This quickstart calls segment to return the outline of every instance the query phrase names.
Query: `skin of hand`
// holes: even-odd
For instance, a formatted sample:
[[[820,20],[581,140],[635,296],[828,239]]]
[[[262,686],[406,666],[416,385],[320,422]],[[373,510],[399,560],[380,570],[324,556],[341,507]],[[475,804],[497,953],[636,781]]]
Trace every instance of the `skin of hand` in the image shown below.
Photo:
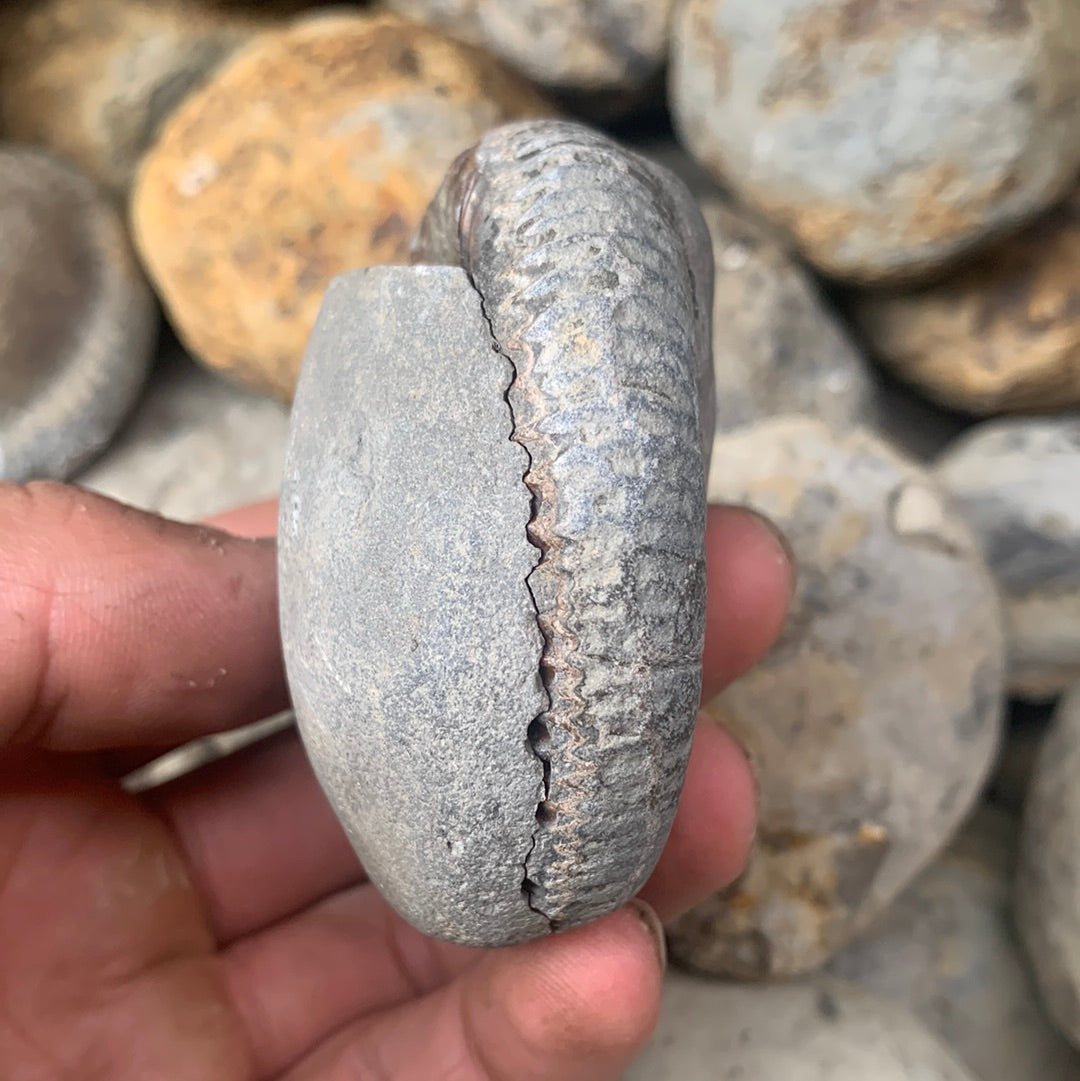
[[[647,1041],[658,1014],[664,956],[658,925],[738,875],[753,834],[754,784],[745,755],[718,726],[699,725],[679,812],[665,854],[638,902],[590,925],[518,947],[480,952],[426,940],[394,915],[366,879],[308,766],[295,732],[287,732],[142,795],[126,794],[118,780],[131,769],[190,739],[260,719],[288,705],[277,627],[273,504],[247,508],[204,526],[173,523],[66,485],[0,486],[0,1060],[6,1081],[574,1081],[614,1080]],[[794,582],[784,544],[766,523],[745,510],[711,507],[708,536],[709,609],[705,663],[707,696],[757,661],[779,633]]]

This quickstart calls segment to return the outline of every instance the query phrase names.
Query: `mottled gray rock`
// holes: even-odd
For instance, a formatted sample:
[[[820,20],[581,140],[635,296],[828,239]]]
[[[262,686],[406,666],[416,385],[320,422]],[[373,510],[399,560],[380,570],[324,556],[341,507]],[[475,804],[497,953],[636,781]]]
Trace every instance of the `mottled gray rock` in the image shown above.
[[[1003,595],[1009,653],[1009,689],[1019,697],[1046,698],[1061,692],[1080,677],[1080,414],[1050,419],[1014,419],[983,423],[970,431],[948,449],[936,465],[936,476],[975,532]]]
[[[1006,812],[983,806],[948,849],[893,904],[871,929],[833,959],[828,970],[907,1008],[959,1055],[980,1081],[1075,1081],[1080,1075],[1080,1056],[1057,1032],[1042,1013],[1034,985],[1013,929],[1011,898],[1016,856],[1017,824]]]
[[[158,323],[155,301],[134,260],[120,216],[90,180],[43,151],[0,144],[0,480],[66,479],[102,450],[129,411],[142,386],[152,358]]]
[[[732,206],[715,198],[703,202],[702,209],[712,239],[715,273],[712,323],[718,430],[724,432],[777,415],[795,413],[818,418],[837,430],[874,425],[878,406],[877,387],[871,371],[837,318],[828,310],[808,274],[793,261],[775,235]]]
[[[1080,194],[1079,190],[1020,232],[986,249],[939,279],[920,287],[856,291],[850,311],[878,359],[929,399],[979,415],[1031,411],[1057,412],[1080,406]]]
[[[1044,1001],[1053,1019],[1074,1045],[1080,1046],[1080,833],[1080,684],[1073,686],[1059,704],[1052,725],[1040,748],[1025,808],[1016,883],[1017,922]]]
[[[670,15],[674,0],[389,0],[389,6],[402,14],[421,20],[457,38],[486,48],[537,83],[559,91],[585,91],[591,94],[640,91],[660,70],[667,58]]]
[[[685,145],[746,199],[788,230],[807,257],[830,274],[860,282],[921,275],[1041,212],[1067,191],[1080,167],[1080,5],[1054,0],[772,0],[687,0],[674,18],[670,97],[676,123]]]
[[[709,500],[746,503],[771,517],[786,534],[795,554],[800,579],[786,629],[766,659],[707,706],[748,748],[756,764],[760,787],[759,832],[747,871],[736,884],[691,911],[672,926],[672,956],[700,970],[747,978],[782,977],[814,969],[872,921],[944,846],[978,795],[997,745],[1004,670],[1003,639],[996,590],[965,522],[945,505],[928,475],[864,432],[833,435],[819,421],[782,417],[715,441]]]
[[[177,520],[196,521],[247,503],[276,496],[281,485],[288,410],[279,402],[242,389],[202,368],[176,347],[163,356],[131,421],[103,455],[77,478],[79,484],[121,501]]]
[[[673,973],[666,980],[663,1013],[652,1043],[624,1076],[624,1081],[976,1081],[945,1047],[909,1014],[841,981],[823,978],[767,987],[734,986],[704,981]]]

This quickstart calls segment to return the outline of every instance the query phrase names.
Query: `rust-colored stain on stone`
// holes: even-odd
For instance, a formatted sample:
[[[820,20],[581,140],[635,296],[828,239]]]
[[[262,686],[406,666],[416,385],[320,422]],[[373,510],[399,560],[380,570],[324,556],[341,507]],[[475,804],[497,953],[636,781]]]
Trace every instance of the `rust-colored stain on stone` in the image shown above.
[[[142,167],[133,192],[132,217],[137,243],[180,338],[199,358],[245,383],[290,398],[303,351],[329,279],[347,270],[368,265],[407,262],[410,238],[451,160],[489,128],[515,117],[551,114],[552,108],[523,82],[486,55],[393,15],[316,16],[259,36],[174,114]]]
[[[1076,195],[1016,236],[1006,239],[936,284],[917,289],[865,294],[855,302],[855,315],[879,356],[904,377],[944,404],[983,414],[1022,410],[1059,410],[1080,404],[1080,197]]]

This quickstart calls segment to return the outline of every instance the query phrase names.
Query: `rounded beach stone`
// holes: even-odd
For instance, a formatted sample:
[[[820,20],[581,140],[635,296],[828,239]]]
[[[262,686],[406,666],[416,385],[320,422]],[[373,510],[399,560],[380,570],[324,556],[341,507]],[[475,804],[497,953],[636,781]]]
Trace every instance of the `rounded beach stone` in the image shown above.
[[[949,1051],[908,1013],[840,980],[824,978],[765,987],[722,984],[673,973],[666,979],[661,1019],[652,1042],[624,1076],[624,1081],[889,1081],[976,1081]]]
[[[1032,979],[1013,932],[1012,885],[1016,861],[1017,823],[1007,812],[983,806],[945,852],[907,888],[871,929],[832,959],[830,973],[861,985],[909,1010],[956,1052],[980,1081],[1017,1081],[1029,1078],[1044,1081],[1073,1081],[1080,1076],[1080,1056],[1058,1033],[1043,1014]]]
[[[1051,0],[789,0],[688,0],[675,14],[670,95],[677,128],[692,152],[766,215],[788,230],[807,257],[832,276],[869,282],[924,274],[1047,208],[1069,189],[1080,167],[1080,5]]]
[[[484,47],[532,80],[555,91],[584,91],[592,94],[640,91],[659,73],[667,58],[670,18],[674,0],[389,0],[389,6],[402,14],[423,21],[459,39]]]
[[[172,110],[268,18],[260,7],[217,4],[202,0],[30,0],[9,6],[0,16],[0,126],[8,138],[41,144],[79,165],[100,183],[120,195],[127,191],[139,160]]]
[[[305,360],[290,423],[279,536],[282,630],[290,688],[308,754],[371,879],[398,912],[426,934],[474,945],[497,945],[532,938],[605,915],[637,892],[660,856],[678,803],[700,692],[704,615],[705,448],[711,443],[706,287],[707,232],[686,189],[609,140],[575,124],[536,123],[500,127],[457,162],[425,220],[423,253],[432,261],[444,253],[460,265],[372,268],[341,277],[330,288]]]
[[[1036,410],[1055,411],[1080,407],[1080,193],[1076,193],[1016,236],[1002,242],[934,284],[917,289],[869,291],[853,298],[852,313],[877,356],[900,376],[928,396],[950,406],[978,414]]]
[[[315,15],[262,35],[235,55],[173,114],[140,170],[131,199],[136,242],[180,338],[199,359],[239,380],[289,399],[305,345],[328,281],[353,267],[406,261],[412,234],[450,162],[487,129],[509,118],[550,111],[529,87],[485,55],[390,14],[329,14]]]
[[[949,448],[936,464],[936,477],[974,530],[1002,593],[1009,653],[1009,690],[1018,697],[1045,698],[1059,694],[1080,676],[1080,414],[1046,419],[1011,419],[987,422],[972,429]]]
[[[769,230],[719,198],[704,200],[702,211],[711,235],[715,268],[713,311],[713,356],[717,398],[717,430],[722,433],[782,414],[800,414],[820,419],[836,430],[874,425],[879,395],[874,376],[837,318],[829,311],[808,274],[791,259],[781,242]]]
[[[715,441],[709,500],[745,503],[770,516],[786,534],[794,552],[800,579],[787,626],[768,658],[709,704],[708,710],[740,737],[757,766],[760,791],[759,833],[742,879],[674,923],[671,938],[673,957],[699,970],[749,979],[788,976],[814,969],[872,921],[944,846],[974,801],[993,759],[998,739],[1004,668],[1003,636],[995,586],[964,521],[946,505],[928,475],[864,432],[833,435],[818,421],[782,417]]]
[[[99,459],[77,477],[78,484],[120,501],[177,520],[196,522],[237,506],[276,496],[280,489],[288,417],[287,408],[277,400],[236,387],[198,365],[178,349],[172,349],[160,360],[132,420]]]
[[[67,479],[103,449],[127,414],[141,390],[152,359],[158,326],[158,309],[130,249],[122,219],[100,190],[85,176],[38,149],[0,143],[0,480],[23,481],[35,478]]]
[[[1080,683],[1072,688],[1060,701],[1052,725],[1040,747],[1025,807],[1016,882],[1017,922],[1045,1004],[1061,1031],[1075,1046],[1080,1047],[1080,905],[1076,902],[1080,889],[1080,741]]]

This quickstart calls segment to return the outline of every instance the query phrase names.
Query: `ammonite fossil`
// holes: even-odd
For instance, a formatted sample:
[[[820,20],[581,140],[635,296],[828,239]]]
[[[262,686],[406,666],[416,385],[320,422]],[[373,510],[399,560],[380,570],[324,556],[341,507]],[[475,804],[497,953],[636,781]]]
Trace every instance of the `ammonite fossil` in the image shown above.
[[[476,945],[521,941],[603,916],[633,895],[654,867],[669,831],[682,783],[699,695],[704,616],[705,482],[713,412],[709,332],[712,268],[708,234],[690,195],[676,177],[579,124],[546,120],[497,128],[455,163],[420,229],[416,267],[374,268],[342,276],[330,288],[308,347],[292,415],[279,534],[282,622],[288,672],[301,731],[317,773],[375,885],[405,918],[430,935]]]

